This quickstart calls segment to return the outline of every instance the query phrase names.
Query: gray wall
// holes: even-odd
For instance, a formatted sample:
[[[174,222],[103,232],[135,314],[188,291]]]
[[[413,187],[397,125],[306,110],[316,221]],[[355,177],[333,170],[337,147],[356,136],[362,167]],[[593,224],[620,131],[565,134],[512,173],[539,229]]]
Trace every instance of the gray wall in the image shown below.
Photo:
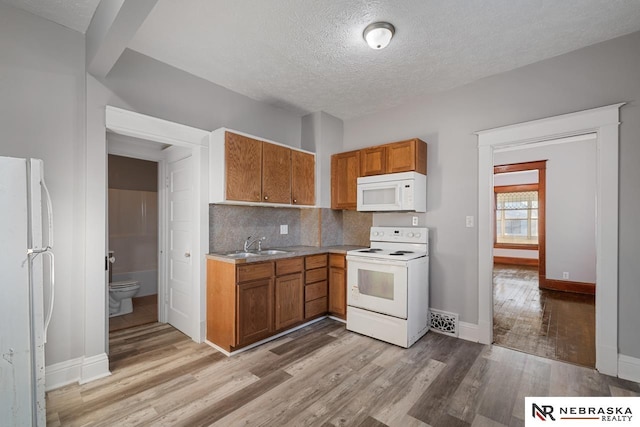
[[[83,346],[82,329],[84,313],[83,306],[84,214],[84,125],[83,120],[85,107],[84,40],[82,35],[58,25],[0,3],[0,127],[2,134],[0,141],[0,156],[31,157],[44,159],[44,173],[51,193],[55,226],[55,244],[53,251],[56,257],[56,300],[46,346],[46,364],[81,357]]]
[[[640,321],[640,312],[637,308],[640,301],[640,265],[637,261],[640,250],[640,228],[637,223],[640,212],[640,111],[638,104],[640,96],[640,32],[592,46],[489,78],[452,90],[416,100],[394,109],[344,122],[344,151],[417,136],[428,142],[428,177],[426,226],[431,227],[431,295],[434,308],[460,313],[462,321],[476,323],[478,318],[477,228],[465,228],[465,215],[477,215],[478,192],[477,173],[477,140],[475,131],[627,101],[621,112],[620,142],[619,341],[621,354],[640,358],[640,342],[637,331]]]
[[[596,251],[595,238],[596,220],[595,216],[596,200],[596,139],[586,141],[572,142],[555,145],[549,145],[494,154],[494,164],[506,164],[542,160],[547,160],[546,170],[546,279],[563,280],[563,272],[569,272],[569,281],[592,283],[596,282]]]
[[[236,93],[134,51],[127,49],[102,83],[111,92],[118,97],[120,105],[110,104],[132,109],[137,112],[206,130],[214,130],[220,127],[226,127],[299,148],[301,144],[301,118],[297,115]]]

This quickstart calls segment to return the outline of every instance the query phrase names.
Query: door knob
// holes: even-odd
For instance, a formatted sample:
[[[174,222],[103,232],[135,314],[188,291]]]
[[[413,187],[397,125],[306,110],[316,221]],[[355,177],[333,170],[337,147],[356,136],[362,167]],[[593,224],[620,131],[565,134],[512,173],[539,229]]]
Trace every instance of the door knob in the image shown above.
[[[111,263],[115,263],[116,261],[116,260],[115,256],[110,256],[112,257],[108,257],[108,261]]]
[[[187,252],[183,255],[188,258],[191,256],[190,252]]]

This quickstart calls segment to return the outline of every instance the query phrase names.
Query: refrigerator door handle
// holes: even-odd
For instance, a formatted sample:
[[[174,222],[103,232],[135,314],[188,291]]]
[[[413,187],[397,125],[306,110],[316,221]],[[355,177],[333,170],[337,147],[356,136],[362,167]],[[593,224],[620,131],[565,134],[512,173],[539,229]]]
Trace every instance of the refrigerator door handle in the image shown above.
[[[53,252],[47,250],[40,253],[50,256],[49,270],[50,272],[49,278],[50,280],[50,291],[49,306],[45,316],[44,331],[43,335],[45,344],[47,341],[47,332],[52,316],[54,304],[55,288],[55,260]]]
[[[43,178],[41,178],[40,182],[43,189],[45,193],[46,198],[47,212],[48,234],[47,235],[48,242],[45,248],[50,249],[53,247],[53,212],[51,198],[50,193]]]
[[[54,254],[48,249],[39,250],[29,249],[27,253],[34,256],[31,259],[32,262],[38,255],[48,255],[50,258],[49,268],[50,290],[49,306],[46,313],[44,324],[44,343],[48,342],[47,341],[47,332],[51,319],[53,311],[54,304],[55,288],[55,261]]]

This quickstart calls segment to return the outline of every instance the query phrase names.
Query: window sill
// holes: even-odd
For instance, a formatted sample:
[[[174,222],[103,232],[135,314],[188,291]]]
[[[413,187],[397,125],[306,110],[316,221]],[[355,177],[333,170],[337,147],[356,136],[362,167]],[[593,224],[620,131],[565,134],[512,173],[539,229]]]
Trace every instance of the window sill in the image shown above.
[[[510,249],[531,250],[538,250],[540,245],[536,244],[524,244],[504,243],[494,243],[494,248],[499,249]]]

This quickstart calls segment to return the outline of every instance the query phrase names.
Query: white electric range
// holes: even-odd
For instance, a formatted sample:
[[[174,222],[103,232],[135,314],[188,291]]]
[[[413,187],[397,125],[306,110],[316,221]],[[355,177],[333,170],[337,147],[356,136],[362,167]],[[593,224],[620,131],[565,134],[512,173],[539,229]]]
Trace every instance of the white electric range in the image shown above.
[[[408,348],[428,331],[429,283],[428,229],[419,227],[372,227],[370,231],[370,248],[347,251],[347,329],[359,333],[403,347]]]

